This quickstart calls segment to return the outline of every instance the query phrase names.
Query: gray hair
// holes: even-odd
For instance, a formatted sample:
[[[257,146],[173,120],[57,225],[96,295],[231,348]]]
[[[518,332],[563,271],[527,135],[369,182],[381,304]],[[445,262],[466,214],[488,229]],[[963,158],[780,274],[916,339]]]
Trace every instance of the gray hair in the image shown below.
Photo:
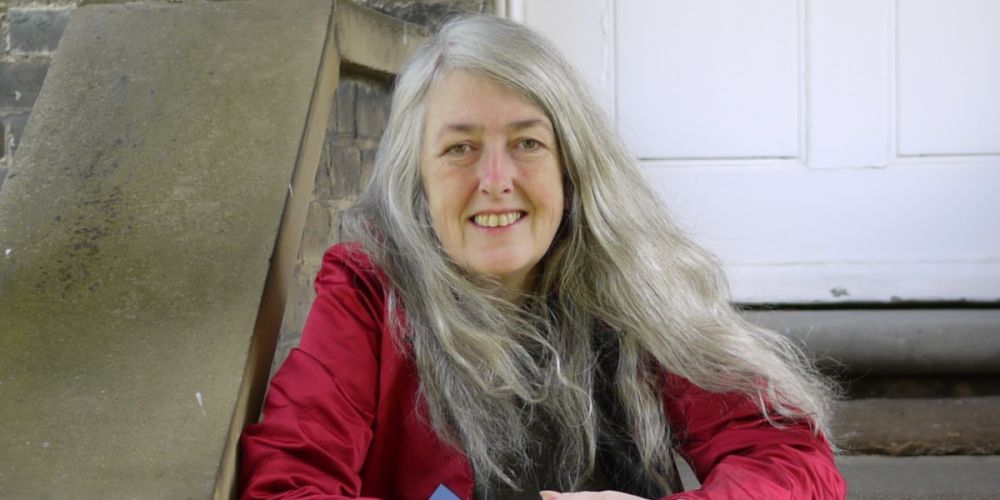
[[[455,18],[413,56],[396,82],[391,111],[370,181],[354,207],[342,215],[341,236],[359,243],[390,280],[388,319],[402,348],[412,348],[430,423],[440,437],[465,452],[481,482],[502,481],[514,486],[540,445],[530,429],[542,420],[559,437],[560,483],[569,490],[594,471],[599,437],[609,424],[595,402],[602,347],[611,345],[618,358],[607,377],[646,483],[669,492],[671,433],[662,408],[662,369],[674,373],[709,391],[743,391],[776,426],[782,420],[807,420],[818,433],[828,433],[830,389],[799,349],[782,336],[747,323],[730,306],[726,284],[718,262],[679,232],[581,79],[549,41],[525,27],[493,16]],[[555,129],[564,172],[566,213],[532,291],[515,303],[497,296],[497,281],[468,274],[448,258],[433,230],[421,181],[419,159],[426,98],[435,84],[451,71],[469,71],[514,89],[547,113]]]

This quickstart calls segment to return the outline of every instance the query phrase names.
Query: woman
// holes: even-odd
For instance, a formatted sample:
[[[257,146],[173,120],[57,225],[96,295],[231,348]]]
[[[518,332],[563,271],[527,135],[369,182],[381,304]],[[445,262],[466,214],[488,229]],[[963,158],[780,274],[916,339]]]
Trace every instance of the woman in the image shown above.
[[[523,26],[489,16],[454,20],[414,55],[396,83],[392,109],[370,184],[341,223],[345,243],[329,249],[316,282],[317,296],[299,344],[271,383],[262,423],[247,427],[243,439],[243,497],[516,498],[550,498],[660,498],[679,491],[672,448],[689,460],[703,488],[667,498],[842,498],[845,491],[828,443],[828,389],[793,346],[780,336],[745,323],[730,307],[718,265],[677,231],[580,80],[551,44]]]

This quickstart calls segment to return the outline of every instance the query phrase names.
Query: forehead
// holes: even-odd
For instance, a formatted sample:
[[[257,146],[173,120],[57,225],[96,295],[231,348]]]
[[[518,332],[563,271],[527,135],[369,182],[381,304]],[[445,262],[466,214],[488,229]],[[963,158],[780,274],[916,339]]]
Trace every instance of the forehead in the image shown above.
[[[426,100],[425,124],[429,129],[454,124],[486,126],[494,124],[503,124],[534,119],[542,120],[551,130],[551,124],[545,112],[521,93],[492,79],[467,71],[456,70],[448,72],[431,88]]]

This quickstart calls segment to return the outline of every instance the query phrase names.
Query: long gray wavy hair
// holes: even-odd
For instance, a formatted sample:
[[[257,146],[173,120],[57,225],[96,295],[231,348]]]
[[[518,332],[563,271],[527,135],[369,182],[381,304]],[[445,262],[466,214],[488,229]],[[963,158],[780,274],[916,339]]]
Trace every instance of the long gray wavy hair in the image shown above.
[[[709,391],[742,391],[771,419],[807,419],[818,433],[828,431],[829,387],[795,346],[782,336],[747,323],[729,305],[727,287],[717,262],[678,231],[580,78],[549,41],[524,26],[498,18],[479,16],[454,19],[413,56],[396,82],[392,107],[370,181],[354,207],[341,216],[341,238],[359,243],[390,280],[388,319],[402,347],[412,348],[430,424],[440,436],[466,453],[480,482],[502,481],[513,487],[539,450],[539,421],[549,436],[557,436],[558,482],[568,490],[593,473],[601,437],[616,428],[630,440],[636,466],[645,483],[667,492],[672,464],[670,428],[663,412],[662,373],[666,369]],[[434,232],[421,179],[419,160],[427,94],[451,71],[471,71],[517,91],[547,113],[555,129],[563,168],[567,212],[534,281],[534,289],[515,301],[499,297],[496,280],[471,275],[450,260]],[[613,418],[597,402],[609,393],[614,404]],[[607,351],[617,358],[608,369]]]

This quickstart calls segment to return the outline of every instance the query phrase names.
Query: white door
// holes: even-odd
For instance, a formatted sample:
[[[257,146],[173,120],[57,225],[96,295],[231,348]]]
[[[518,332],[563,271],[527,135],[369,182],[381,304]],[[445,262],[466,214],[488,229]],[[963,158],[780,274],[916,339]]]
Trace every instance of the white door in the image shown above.
[[[1000,0],[508,0],[507,15],[541,29],[567,51],[608,110],[656,189],[694,239],[715,252],[726,265],[735,301],[747,303],[819,303],[918,301],[1000,301]]]

